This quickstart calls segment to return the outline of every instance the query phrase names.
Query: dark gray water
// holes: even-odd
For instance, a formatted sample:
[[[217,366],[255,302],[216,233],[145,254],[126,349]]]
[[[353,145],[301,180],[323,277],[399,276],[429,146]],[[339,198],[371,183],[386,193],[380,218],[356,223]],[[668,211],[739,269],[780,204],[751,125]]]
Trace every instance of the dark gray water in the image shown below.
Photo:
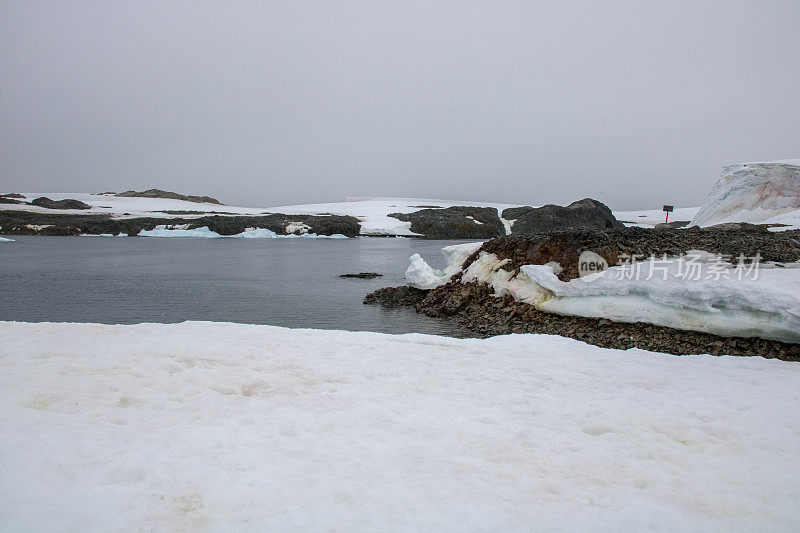
[[[388,238],[328,239],[210,239],[65,237],[14,236],[15,242],[0,242],[0,320],[31,321],[92,322],[115,324],[201,320],[277,325],[298,328],[361,330],[394,333],[415,332],[460,335],[454,325],[418,314],[410,309],[389,310],[362,304],[363,296],[380,287],[402,284],[409,256],[418,252],[436,268],[442,267],[441,247],[455,242]],[[339,278],[340,273],[379,272],[385,277],[368,280]]]

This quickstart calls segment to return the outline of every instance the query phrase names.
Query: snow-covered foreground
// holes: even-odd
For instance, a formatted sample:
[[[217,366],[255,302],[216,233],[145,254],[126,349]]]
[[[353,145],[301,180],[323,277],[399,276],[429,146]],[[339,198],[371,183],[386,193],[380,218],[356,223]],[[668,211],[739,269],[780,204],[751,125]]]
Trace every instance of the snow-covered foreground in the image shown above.
[[[608,350],[553,336],[517,335],[482,340],[309,330],[213,323],[120,325],[0,323],[0,528],[4,530],[179,530],[205,527],[212,530],[657,530],[796,531],[800,521],[800,411],[800,365],[766,359],[699,356],[675,357],[635,350]]]

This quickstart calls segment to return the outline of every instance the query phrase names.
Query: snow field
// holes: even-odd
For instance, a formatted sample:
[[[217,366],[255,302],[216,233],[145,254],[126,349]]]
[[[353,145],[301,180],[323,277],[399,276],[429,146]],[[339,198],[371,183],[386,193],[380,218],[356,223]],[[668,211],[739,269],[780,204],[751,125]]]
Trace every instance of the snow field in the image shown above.
[[[214,323],[146,324],[128,326],[5,323],[0,329],[0,530],[19,530],[315,530],[530,530],[795,531],[800,521],[800,414],[795,407],[800,395],[800,365],[773,360],[701,356],[676,357],[636,350],[609,350],[554,336],[514,335],[483,340],[310,330]]]

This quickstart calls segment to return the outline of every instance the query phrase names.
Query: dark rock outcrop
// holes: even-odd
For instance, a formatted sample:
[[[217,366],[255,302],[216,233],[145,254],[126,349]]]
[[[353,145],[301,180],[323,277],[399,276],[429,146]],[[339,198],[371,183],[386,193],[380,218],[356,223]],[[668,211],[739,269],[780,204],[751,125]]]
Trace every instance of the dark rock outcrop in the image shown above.
[[[28,202],[26,202],[6,196],[0,196],[0,204],[25,204]]]
[[[21,194],[17,193],[3,193],[5,194],[0,194],[0,198],[8,198],[21,199],[25,199],[25,196]]]
[[[636,256],[643,259],[652,256],[676,256],[691,250],[702,250],[728,256],[735,261],[741,255],[747,258],[759,255],[762,261],[791,262],[800,261],[800,246],[794,243],[800,235],[800,230],[773,233],[761,226],[748,225],[735,229],[697,228],[677,229],[665,228],[656,230],[647,228],[630,227],[604,231],[595,230],[564,231],[525,236],[510,235],[487,241],[465,264],[470,264],[481,250],[510,260],[503,268],[507,270],[514,270],[525,264],[545,264],[552,261],[560,264],[563,269],[559,278],[565,281],[578,277],[578,258],[583,251],[592,251],[603,257],[610,267],[619,264],[621,258]]]
[[[31,205],[37,206],[49,209],[54,209],[67,210],[69,209],[80,210],[91,209],[90,205],[75,199],[53,200],[46,197],[39,197],[30,202]]]
[[[659,223],[654,226],[656,229],[671,228],[678,228],[687,227],[690,223],[690,221],[673,221],[666,223]]]
[[[800,345],[756,338],[722,337],[700,332],[679,330],[645,323],[618,323],[603,319],[559,315],[540,311],[530,305],[515,301],[509,296],[495,297],[491,288],[486,284],[462,283],[458,273],[448,284],[431,290],[423,290],[407,287],[383,288],[368,295],[363,302],[391,307],[410,306],[429,316],[453,320],[479,337],[511,333],[545,333],[570,337],[603,347],[619,349],[638,348],[673,354],[702,354],[759,356],[800,362]],[[511,260],[501,268],[513,271],[526,264],[544,264],[556,260],[563,268],[560,278],[565,281],[577,277],[578,256],[586,249],[601,254],[611,265],[618,264],[619,256],[638,254],[648,258],[651,254],[672,256],[698,249],[733,257],[760,255],[762,261],[773,261],[779,263],[800,261],[800,229],[774,233],[761,226],[745,225],[737,228],[722,229],[718,228],[660,229],[626,228],[603,231],[578,231],[543,234],[528,237],[506,236],[488,241],[464,263],[468,266],[484,251]]]
[[[285,235],[287,225],[299,222],[308,226],[309,232],[321,235],[341,234],[350,237],[356,237],[360,231],[359,219],[347,216],[292,215],[276,214],[253,216],[207,216],[195,218],[166,217],[114,218],[104,214],[92,215],[35,213],[27,211],[0,211],[0,227],[5,234],[42,234],[40,230],[33,230],[28,226],[53,226],[78,228],[80,234],[93,234],[136,235],[142,230],[151,230],[160,225],[187,225],[188,229],[207,227],[218,234],[227,236],[238,234],[249,228],[260,228],[269,229],[280,235]]]
[[[131,190],[116,194],[119,197],[133,197],[174,199],[197,203],[208,203],[220,205],[224,205],[215,198],[208,196],[186,195],[158,189],[149,189],[142,192]]]
[[[364,300],[364,304],[379,304],[384,307],[391,308],[409,306],[415,306],[423,301],[427,295],[429,291],[407,286],[400,286],[398,287],[389,287],[380,289],[367,295]]]
[[[410,213],[393,213],[388,215],[404,222],[411,222],[411,231],[419,234],[428,239],[487,239],[506,234],[504,228],[495,208],[457,206],[453,207],[433,209],[429,208]]]
[[[378,273],[370,272],[362,272],[360,273],[353,273],[343,274],[338,277],[343,278],[348,278],[369,279],[375,279],[373,278],[383,277],[383,275]]]
[[[503,211],[502,217],[507,220],[514,220],[511,233],[515,235],[529,235],[557,231],[589,229],[610,229],[624,227],[622,223],[617,220],[609,208],[603,203],[593,199],[587,198],[576,202],[567,206],[547,205],[538,208],[528,207],[508,208]]]

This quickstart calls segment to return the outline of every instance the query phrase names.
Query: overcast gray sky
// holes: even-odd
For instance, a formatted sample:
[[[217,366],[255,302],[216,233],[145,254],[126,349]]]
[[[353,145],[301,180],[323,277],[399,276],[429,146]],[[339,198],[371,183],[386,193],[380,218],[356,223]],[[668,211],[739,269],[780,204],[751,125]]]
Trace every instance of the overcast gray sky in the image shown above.
[[[568,202],[591,195],[617,208],[658,208],[663,203],[699,205],[726,162],[800,157],[800,1],[583,2],[487,1],[307,2],[58,1],[0,0],[0,191],[114,191],[155,187],[195,194],[210,194],[229,204],[259,206],[341,200],[345,196],[409,196],[535,204]]]

